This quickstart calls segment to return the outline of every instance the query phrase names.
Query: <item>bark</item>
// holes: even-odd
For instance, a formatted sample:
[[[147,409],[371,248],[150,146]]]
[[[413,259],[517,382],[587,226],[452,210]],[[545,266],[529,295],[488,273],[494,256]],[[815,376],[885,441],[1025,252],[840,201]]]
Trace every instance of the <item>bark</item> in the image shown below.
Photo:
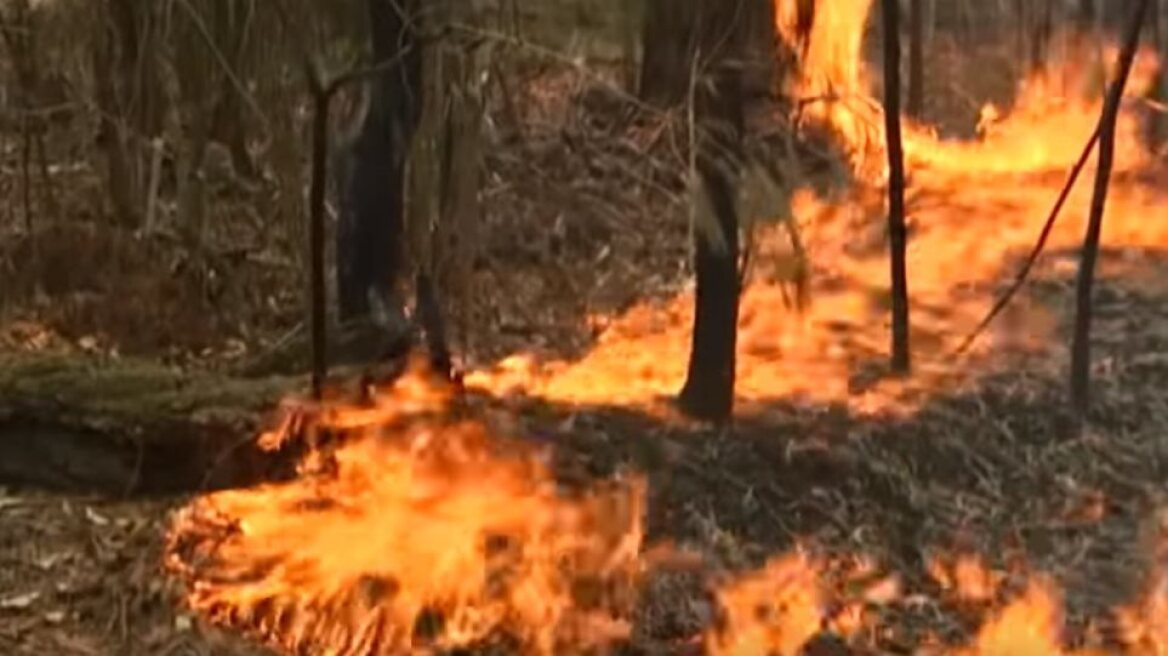
[[[1145,16],[1148,14],[1149,0],[1138,0],[1133,10],[1116,67],[1116,76],[1108,91],[1099,124],[1099,152],[1096,176],[1076,286],[1076,309],[1073,340],[1071,348],[1071,370],[1070,383],[1072,404],[1080,419],[1085,419],[1089,411],[1090,373],[1090,336],[1092,316],[1092,294],[1096,264],[1098,257],[1104,214],[1114,155],[1117,122],[1124,91],[1138,46]]]
[[[463,3],[437,5],[424,17],[426,33],[446,33],[444,39],[426,45],[423,55],[423,108],[410,156],[408,178],[407,229],[415,271],[416,315],[425,336],[435,370],[449,378],[452,362],[445,316],[465,319],[473,304],[471,270],[478,246],[482,160],[483,78],[488,65],[488,53],[456,30],[445,29],[452,25],[478,24],[486,10],[472,0]]]
[[[925,75],[924,66],[925,31],[925,0],[911,0],[910,9],[910,23],[909,74],[906,111],[908,115],[918,119],[923,116]]]
[[[697,12],[701,2],[678,2],[674,0],[648,0],[643,26],[643,54],[640,78],[639,96],[644,101],[660,107],[674,106],[681,103],[687,96],[694,55],[696,48]]]
[[[248,56],[255,9],[255,0],[243,0],[211,5],[216,37],[222,42],[219,48],[232,70],[222,72],[211,122],[211,138],[226,146],[231,156],[231,163],[236,173],[249,179],[254,179],[259,175],[248,148],[247,125],[245,121],[243,95],[248,91],[240,86],[246,82],[249,73],[248,66],[252,59]]]
[[[642,30],[643,55],[640,77],[639,98],[658,107],[676,106],[688,99],[696,56],[704,56],[699,50],[723,48],[725,44],[705,39],[703,20],[704,6],[702,2],[677,2],[673,0],[648,0]],[[737,56],[742,67],[740,84],[747,99],[765,96],[776,89],[777,42],[775,28],[775,5],[771,0],[729,0],[724,11],[732,12],[741,26],[741,33],[735,37],[741,42],[732,47],[740,49]],[[813,3],[799,0],[801,15],[810,19],[813,14]]]
[[[899,0],[883,0],[884,33],[885,37],[884,50],[884,105],[887,151],[889,162],[889,179],[888,183],[889,203],[888,228],[890,247],[892,326],[891,367],[894,372],[904,374],[909,372],[911,365],[910,350],[908,288],[906,257],[907,233],[905,214],[905,174],[900,119],[900,83]]]
[[[697,162],[698,173],[710,201],[713,218],[694,229],[696,286],[695,313],[691,349],[686,381],[679,395],[680,409],[696,419],[722,422],[730,418],[733,408],[740,281],[738,267],[739,246],[736,202],[744,122],[742,66],[738,62],[744,54],[749,32],[742,18],[743,0],[732,2],[705,0],[700,3],[699,21],[702,53],[709,53],[702,62],[702,70],[708,71],[709,78],[696,84],[695,108],[699,127]]]
[[[403,268],[403,245],[405,172],[411,140],[420,115],[420,64],[415,31],[410,21],[419,7],[418,0],[392,3],[381,0],[367,0],[374,63],[397,62],[371,81],[371,99],[360,132],[348,149],[344,177],[337,181],[341,192],[340,217],[337,235],[337,270],[339,314],[343,322],[369,317],[374,309],[370,299],[375,296],[393,312],[401,307],[395,290]]]
[[[1156,105],[1163,105],[1168,96],[1168,60],[1164,60],[1168,52],[1168,34],[1165,30],[1164,20],[1168,15],[1168,9],[1165,5],[1165,0],[1152,0],[1148,17],[1148,28],[1150,46],[1159,57],[1158,69],[1147,94],[1148,98]],[[1149,113],[1146,133],[1149,152],[1158,152],[1168,136],[1168,118],[1162,111],[1154,110]]]

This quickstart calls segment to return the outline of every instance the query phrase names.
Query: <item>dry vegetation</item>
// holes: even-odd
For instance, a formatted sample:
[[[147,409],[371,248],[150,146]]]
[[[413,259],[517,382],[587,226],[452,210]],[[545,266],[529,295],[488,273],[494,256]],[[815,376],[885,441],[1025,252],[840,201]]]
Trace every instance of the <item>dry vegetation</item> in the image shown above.
[[[631,401],[608,389],[614,378],[580,378],[589,395],[529,381],[515,395],[471,393],[467,415],[554,448],[554,476],[578,486],[630,468],[648,479],[646,543],[668,542],[701,554],[702,568],[676,557],[649,578],[637,608],[626,653],[699,653],[717,641],[714,587],[802,543],[832,563],[823,570],[842,579],[857,553],[879,564],[874,578],[896,574],[905,593],[886,603],[866,599],[873,619],[849,649],[824,638],[803,653],[906,653],[926,639],[962,644],[1036,571],[1047,573],[1067,592],[1068,642],[1114,644],[1117,628],[1099,617],[1143,594],[1155,570],[1168,452],[1168,288],[1164,243],[1119,247],[1104,259],[1097,311],[1097,398],[1091,430],[1070,439],[1062,371],[1072,283],[1063,251],[1046,259],[1018,304],[1034,314],[1011,314],[975,373],[912,395],[912,411],[858,411],[874,328],[848,316],[831,329],[848,365],[851,401],[798,392],[754,400],[733,429],[715,431],[678,421],[646,392]],[[159,1],[161,26],[146,58],[180,112],[159,118],[168,153],[160,167],[131,126],[121,133],[135,211],[127,217],[106,179],[110,146],[98,140],[104,110],[91,47],[97,0],[38,1],[23,19],[3,5],[5,30],[30,36],[28,50],[0,49],[6,79],[0,157],[0,322],[0,455],[56,438],[79,444],[68,460],[44,467],[121,473],[132,448],[108,462],[83,446],[129,428],[149,434],[149,467],[173,439],[181,459],[234,449],[260,425],[256,411],[297,385],[289,379],[239,380],[228,373],[286,337],[306,317],[303,233],[308,109],[297,61],[307,46],[339,67],[357,50],[355,19],[334,2],[304,3],[295,26],[280,21],[276,2],[255,1],[238,58],[205,43],[210,0]],[[522,353],[567,370],[625,338],[635,353],[676,322],[690,279],[685,115],[645,109],[627,93],[637,13],[581,2],[508,2],[498,11],[478,240],[460,254],[471,265],[450,311],[455,351],[497,391]],[[149,498],[0,488],[0,654],[267,654],[240,635],[257,627],[237,618],[212,624],[183,605],[184,580],[161,571],[171,512],[181,504],[154,473]],[[973,136],[984,102],[1008,108],[1021,77],[1013,35],[965,30],[966,17],[944,17],[931,45],[925,121],[945,135]],[[877,248],[882,207],[870,187],[844,188],[840,153],[812,142],[799,144],[801,182],[822,192],[814,205],[850,236],[809,254],[816,290],[828,299],[856,273],[838,263]],[[1049,201],[1003,200],[964,189],[913,198],[918,208],[967,204],[959,216],[917,227],[922,240],[999,214],[1020,215]],[[980,554],[1009,578],[994,600],[960,601],[931,570],[936,555]],[[227,145],[208,140],[209,100],[247,88],[233,109],[246,137],[249,173]],[[956,291],[950,307],[922,307],[924,343],[958,341],[970,315]],[[760,232],[755,280],[787,284],[792,264],[784,236]],[[1160,156],[1126,175],[1145,207],[1160,208],[1167,174]],[[1046,188],[1061,170],[970,181]],[[993,280],[979,280],[982,295],[1000,287],[1013,271],[1013,250]],[[828,606],[838,610],[863,595],[842,584]],[[97,474],[62,477],[61,483],[112,487]],[[67,419],[48,431],[31,419],[60,412]],[[746,325],[748,346],[772,323]],[[759,601],[778,606],[781,589]]]

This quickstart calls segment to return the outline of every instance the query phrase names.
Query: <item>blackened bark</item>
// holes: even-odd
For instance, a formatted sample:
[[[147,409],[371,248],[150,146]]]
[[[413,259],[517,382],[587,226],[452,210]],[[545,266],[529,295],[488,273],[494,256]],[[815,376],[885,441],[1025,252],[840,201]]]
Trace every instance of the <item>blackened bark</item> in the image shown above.
[[[889,205],[888,228],[891,254],[890,259],[891,276],[892,340],[891,369],[896,373],[908,373],[910,369],[909,315],[906,255],[907,232],[905,216],[905,172],[900,120],[900,79],[899,0],[883,0],[884,36],[884,104],[887,151],[889,163]]]
[[[1073,406],[1079,418],[1084,420],[1089,410],[1090,357],[1090,333],[1092,317],[1092,296],[1095,268],[1098,257],[1103,219],[1113,161],[1116,136],[1116,125],[1124,91],[1138,46],[1144,19],[1148,12],[1149,0],[1137,0],[1137,5],[1133,11],[1116,67],[1116,76],[1107,93],[1099,124],[1099,151],[1096,177],[1082,252],[1076,287],[1076,309],[1073,340],[1071,348],[1071,373],[1070,386]]]
[[[906,111],[908,115],[918,119],[922,117],[924,104],[924,49],[925,33],[924,0],[911,0],[910,9],[910,16],[909,74]]]
[[[351,147],[349,171],[338,183],[341,194],[340,218],[337,236],[337,267],[339,315],[342,321],[370,316],[370,294],[399,303],[394,292],[403,264],[404,193],[405,171],[411,138],[419,120],[421,61],[416,42],[417,36],[411,17],[416,15],[419,0],[367,0],[375,63],[398,61],[371,81],[371,101],[360,132]]]
[[[707,71],[710,79],[697,85],[696,107],[700,130],[697,165],[714,214],[713,224],[695,228],[695,268],[696,276],[695,315],[687,379],[679,395],[680,408],[694,418],[710,421],[725,421],[732,415],[735,384],[737,327],[740,285],[738,266],[739,247],[736,194],[744,120],[742,67],[741,60],[748,31],[742,10],[748,0],[733,2],[704,0],[699,14],[702,47],[700,51],[708,58],[701,69]]]
[[[333,90],[326,87],[319,70],[313,69],[307,71],[313,99],[312,164],[309,203],[309,240],[310,282],[309,287],[312,360],[311,390],[314,400],[321,400],[328,364],[326,322],[326,290],[324,265],[324,242],[325,238],[324,205],[327,169],[329,110]]]
[[[679,104],[687,97],[696,48],[696,36],[698,27],[698,2],[693,1],[679,2],[675,0],[648,0],[643,26],[643,54],[640,78],[639,96],[643,100],[654,105],[665,107]]]
[[[434,373],[448,380],[456,380],[451,351],[448,344],[445,322],[433,280],[420,268],[416,275],[415,287],[417,322],[424,333],[429,357],[429,364]]]
[[[702,22],[704,9],[700,1],[648,0],[642,31],[644,53],[641,64],[639,98],[658,107],[674,107],[688,99],[696,58],[709,59],[700,49],[725,49],[727,44],[708,41],[703,33],[707,28]],[[725,8],[718,10],[732,13],[740,24],[740,33],[735,36],[741,75],[741,85],[746,99],[766,97],[778,88],[780,69],[776,67],[780,55],[775,28],[775,3],[771,0],[727,0]],[[801,26],[805,19],[808,33],[814,14],[814,3],[810,0],[798,0]]]

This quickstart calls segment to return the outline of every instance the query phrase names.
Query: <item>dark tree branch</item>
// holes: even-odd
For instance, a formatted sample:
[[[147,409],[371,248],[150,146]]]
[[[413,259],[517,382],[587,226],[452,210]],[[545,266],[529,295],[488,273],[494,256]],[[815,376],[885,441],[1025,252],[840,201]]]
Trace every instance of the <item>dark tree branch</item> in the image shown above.
[[[900,79],[899,0],[883,0],[884,36],[884,103],[886,142],[889,164],[888,192],[889,196],[888,230],[891,251],[892,341],[891,367],[894,373],[906,374],[911,370],[909,327],[908,285],[906,259],[907,231],[905,217],[905,172],[900,117]]]
[[[1149,0],[1137,0],[1116,65],[1116,76],[1108,91],[1099,123],[1099,156],[1095,183],[1076,287],[1076,312],[1071,350],[1071,399],[1077,414],[1081,420],[1087,416],[1089,405],[1090,359],[1090,332],[1092,316],[1092,291],[1102,229],[1103,218],[1113,162],[1116,134],[1116,127],[1122,99],[1138,46],[1144,20],[1150,4]]]
[[[327,374],[326,293],[324,251],[325,230],[324,213],[325,188],[327,177],[328,131],[330,102],[338,86],[334,84],[326,84],[319,66],[308,60],[306,64],[306,73],[313,101],[312,166],[310,193],[309,257],[310,261],[310,314],[312,357],[311,387],[313,398],[319,401]]]

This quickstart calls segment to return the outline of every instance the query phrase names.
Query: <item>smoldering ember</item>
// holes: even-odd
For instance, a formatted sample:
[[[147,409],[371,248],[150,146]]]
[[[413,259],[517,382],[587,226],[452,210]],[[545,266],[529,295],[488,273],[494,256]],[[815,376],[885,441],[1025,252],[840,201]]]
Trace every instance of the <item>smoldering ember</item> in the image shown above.
[[[1168,653],[1168,8],[1162,0],[468,0],[253,1],[12,0],[1,4],[0,203],[0,654],[15,656],[525,654],[1141,656]]]

